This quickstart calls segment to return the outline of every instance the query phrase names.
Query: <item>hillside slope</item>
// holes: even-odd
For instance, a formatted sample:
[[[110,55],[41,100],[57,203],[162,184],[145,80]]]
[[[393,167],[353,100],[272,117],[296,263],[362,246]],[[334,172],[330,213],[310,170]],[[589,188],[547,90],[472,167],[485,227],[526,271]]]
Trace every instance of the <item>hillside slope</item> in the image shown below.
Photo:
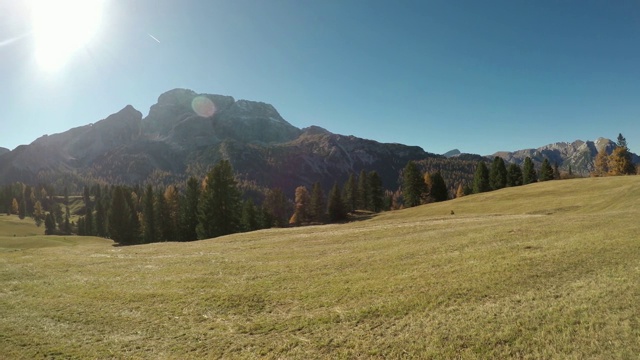
[[[91,240],[87,245],[28,249],[3,254],[0,276],[0,350],[9,358],[107,358],[117,356],[141,358],[502,358],[555,359],[578,358],[631,358],[640,352],[640,326],[637,300],[640,293],[640,249],[638,242],[640,207],[640,177],[574,179],[533,184],[380,215],[370,220],[339,225],[267,230],[190,243],[169,243],[117,248]]]

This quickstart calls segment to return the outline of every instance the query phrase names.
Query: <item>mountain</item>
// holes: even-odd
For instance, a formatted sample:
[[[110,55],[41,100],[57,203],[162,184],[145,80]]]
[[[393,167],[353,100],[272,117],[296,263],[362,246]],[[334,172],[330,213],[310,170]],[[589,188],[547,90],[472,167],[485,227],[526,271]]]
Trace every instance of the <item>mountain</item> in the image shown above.
[[[443,154],[444,157],[449,158],[461,155],[461,154],[460,150],[456,149],[453,149]]]
[[[153,183],[157,184],[183,181],[189,176],[202,177],[219,159],[229,159],[243,184],[259,188],[279,187],[291,196],[297,186],[321,182],[326,191],[336,182],[342,184],[351,172],[370,171],[374,170],[379,173],[386,188],[397,189],[399,172],[409,160],[421,160],[440,156],[426,152],[419,147],[385,143],[336,134],[315,126],[301,130],[287,122],[272,105],[248,100],[236,100],[230,96],[199,94],[187,89],[174,89],[161,95],[145,117],[130,105],[98,122],[74,128],[59,134],[41,136],[30,144],[20,146],[0,157],[0,185],[20,180],[27,183],[45,182],[60,188],[68,185],[72,189],[96,182],[135,184]]]
[[[10,152],[10,150],[6,148],[0,147],[0,156],[6,153]]]
[[[502,157],[505,161],[519,164],[523,164],[525,157],[530,157],[536,165],[540,165],[545,158],[549,159],[551,164],[558,163],[559,168],[568,171],[570,166],[573,174],[584,175],[589,175],[594,169],[594,161],[599,151],[606,151],[608,155],[617,147],[616,143],[608,139],[601,137],[594,141],[587,141],[577,140],[571,143],[564,142],[560,142],[540,147],[536,149],[527,149],[510,152],[496,152],[491,157],[498,156]],[[640,163],[640,157],[632,152],[632,161],[637,164]]]

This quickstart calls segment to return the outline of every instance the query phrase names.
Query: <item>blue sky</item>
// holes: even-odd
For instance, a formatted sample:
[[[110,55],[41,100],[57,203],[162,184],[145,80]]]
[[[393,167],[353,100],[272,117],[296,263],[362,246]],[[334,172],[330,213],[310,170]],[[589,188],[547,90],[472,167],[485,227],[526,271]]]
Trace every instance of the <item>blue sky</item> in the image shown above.
[[[0,0],[0,61],[0,146],[14,148],[42,136],[100,120],[130,104],[145,114],[161,93],[180,86],[199,92],[229,95],[273,104],[287,121],[298,127],[317,125],[336,133],[419,146],[430,152],[441,153],[453,149],[482,154],[540,146],[558,141],[589,140],[602,136],[614,139],[622,131],[632,151],[640,152],[640,4],[637,0],[597,1],[483,1],[237,0],[232,1],[198,0],[107,0],[97,34],[55,71],[44,71],[37,62],[29,7],[12,0]]]

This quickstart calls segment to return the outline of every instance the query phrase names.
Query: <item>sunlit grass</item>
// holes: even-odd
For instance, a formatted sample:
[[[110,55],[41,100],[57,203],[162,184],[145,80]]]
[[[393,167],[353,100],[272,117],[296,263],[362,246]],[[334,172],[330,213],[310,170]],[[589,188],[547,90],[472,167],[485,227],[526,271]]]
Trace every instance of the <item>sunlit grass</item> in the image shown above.
[[[9,358],[305,358],[405,358],[634,358],[640,351],[639,297],[640,293],[640,265],[639,226],[640,177],[557,181],[477,195],[453,201],[383,214],[371,220],[348,224],[262,231],[185,244],[171,243],[115,248],[109,240],[90,238],[41,237],[42,244],[57,242],[63,245],[37,248],[38,240],[0,255],[0,353]],[[8,238],[0,237],[0,248],[8,248]]]

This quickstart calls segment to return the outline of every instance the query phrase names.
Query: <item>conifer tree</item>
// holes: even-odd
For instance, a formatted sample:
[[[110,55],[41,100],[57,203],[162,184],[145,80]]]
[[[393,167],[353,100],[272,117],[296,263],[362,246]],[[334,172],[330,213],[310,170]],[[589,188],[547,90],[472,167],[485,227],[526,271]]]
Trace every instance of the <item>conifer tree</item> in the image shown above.
[[[173,235],[171,226],[170,211],[167,204],[166,199],[162,191],[157,191],[155,195],[155,203],[154,203],[157,231],[157,241],[163,242],[172,240]]]
[[[17,215],[19,212],[19,207],[20,209],[18,202],[16,198],[13,198],[11,208],[11,213],[15,215]]]
[[[558,162],[554,162],[553,171],[553,179],[558,180],[560,179],[560,174]]]
[[[369,179],[365,170],[361,170],[360,174],[358,178],[357,195],[357,208],[363,210],[369,209],[370,201]]]
[[[376,212],[382,211],[383,205],[384,190],[382,185],[382,181],[380,177],[376,171],[370,171],[369,176],[370,210]]]
[[[526,157],[524,161],[523,170],[523,183],[524,185],[532,183],[537,182],[537,173],[536,173],[534,165],[530,157]]]
[[[198,180],[194,177],[190,177],[186,184],[185,194],[182,200],[180,223],[180,239],[183,241],[192,241],[198,238],[196,230],[198,223],[198,213],[200,193],[200,185]]]
[[[431,181],[432,183],[430,191],[430,196],[435,202],[439,202],[448,200],[449,196],[447,186],[440,172],[436,172],[431,175]]]
[[[113,192],[112,201],[109,214],[109,232],[113,240],[123,245],[135,244],[135,238],[132,233],[132,227],[131,220],[132,216],[131,209],[127,202],[127,192],[122,186],[116,186]]]
[[[26,212],[27,206],[25,198],[24,199],[24,195],[20,203],[19,208],[18,215],[20,219],[24,219],[26,216]]]
[[[597,153],[594,163],[594,170],[591,176],[607,176],[609,173],[609,157],[607,153],[605,147]]]
[[[352,212],[356,210],[357,202],[357,185],[355,175],[354,173],[350,173],[349,177],[343,188],[343,196],[345,207],[348,212]]]
[[[523,184],[523,176],[522,171],[519,165],[514,163],[511,163],[508,168],[507,171],[507,186],[511,187],[515,186],[519,186]]]
[[[289,206],[286,197],[281,189],[277,188],[268,191],[263,204],[263,210],[262,217],[263,221],[262,228],[269,228],[273,226],[280,227],[285,227],[287,224],[287,215],[289,212]]]
[[[95,235],[102,237],[107,237],[106,228],[106,224],[107,214],[104,203],[104,199],[98,194],[95,201],[95,208],[96,212],[95,219]]]
[[[156,242],[158,237],[157,233],[155,209],[154,202],[154,192],[151,184],[147,184],[143,197],[143,243],[149,243]]]
[[[554,176],[554,172],[547,158],[545,158],[542,163],[540,170],[539,180],[542,181],[546,181],[553,180]]]
[[[295,208],[294,213],[290,221],[293,224],[298,225],[310,222],[310,208],[311,198],[306,187],[304,186],[300,186],[295,189]]]
[[[164,196],[167,208],[168,214],[168,224],[167,228],[168,234],[168,240],[173,241],[179,240],[179,228],[180,206],[180,196],[177,189],[175,185],[168,185],[164,193]]]
[[[504,161],[501,157],[496,156],[493,161],[490,171],[490,176],[489,174],[490,181],[490,185],[493,190],[497,190],[506,187],[507,181],[507,170]]]
[[[473,193],[480,193],[489,191],[491,189],[489,179],[489,171],[485,163],[482,160],[478,165],[474,176]]]
[[[420,205],[427,192],[427,188],[422,175],[415,162],[409,161],[405,167],[403,173],[403,179],[402,188],[404,200],[404,205],[407,207],[412,207]]]
[[[94,234],[94,225],[92,209],[88,208],[86,214],[84,218],[84,235],[89,236],[93,236]]]
[[[344,206],[338,185],[335,183],[330,192],[328,202],[327,211],[330,222],[339,222],[345,220],[347,217],[347,213]]]
[[[322,223],[325,221],[326,215],[326,199],[321,184],[318,182],[316,182],[313,187],[311,195],[310,204],[310,214],[312,222]]]
[[[51,213],[47,213],[44,223],[45,223],[45,235],[52,235],[56,233],[56,223],[54,217]]]
[[[245,232],[254,231],[259,229],[260,227],[258,220],[258,213],[253,201],[253,200],[249,199],[243,202],[241,222],[241,230]]]
[[[45,216],[43,211],[42,206],[40,201],[36,201],[34,208],[33,217],[35,221],[36,226],[39,227],[42,225]]]
[[[456,194],[456,198],[460,198],[464,196],[465,196],[463,184],[461,182],[457,188]]]
[[[204,188],[199,206],[199,211],[197,231],[199,239],[204,239],[216,237],[234,233],[239,231],[241,211],[240,193],[233,175],[233,171],[229,160],[221,160],[208,174],[206,180],[206,187]]]
[[[626,147],[616,147],[613,151],[609,157],[608,166],[608,174],[616,176],[619,175],[631,175],[636,173],[636,168],[632,161],[631,155]],[[626,144],[626,139],[622,142]]]
[[[65,234],[71,234],[70,213],[69,204],[69,200],[68,189],[66,186],[64,189],[64,196],[65,214],[64,229],[63,229]]]

